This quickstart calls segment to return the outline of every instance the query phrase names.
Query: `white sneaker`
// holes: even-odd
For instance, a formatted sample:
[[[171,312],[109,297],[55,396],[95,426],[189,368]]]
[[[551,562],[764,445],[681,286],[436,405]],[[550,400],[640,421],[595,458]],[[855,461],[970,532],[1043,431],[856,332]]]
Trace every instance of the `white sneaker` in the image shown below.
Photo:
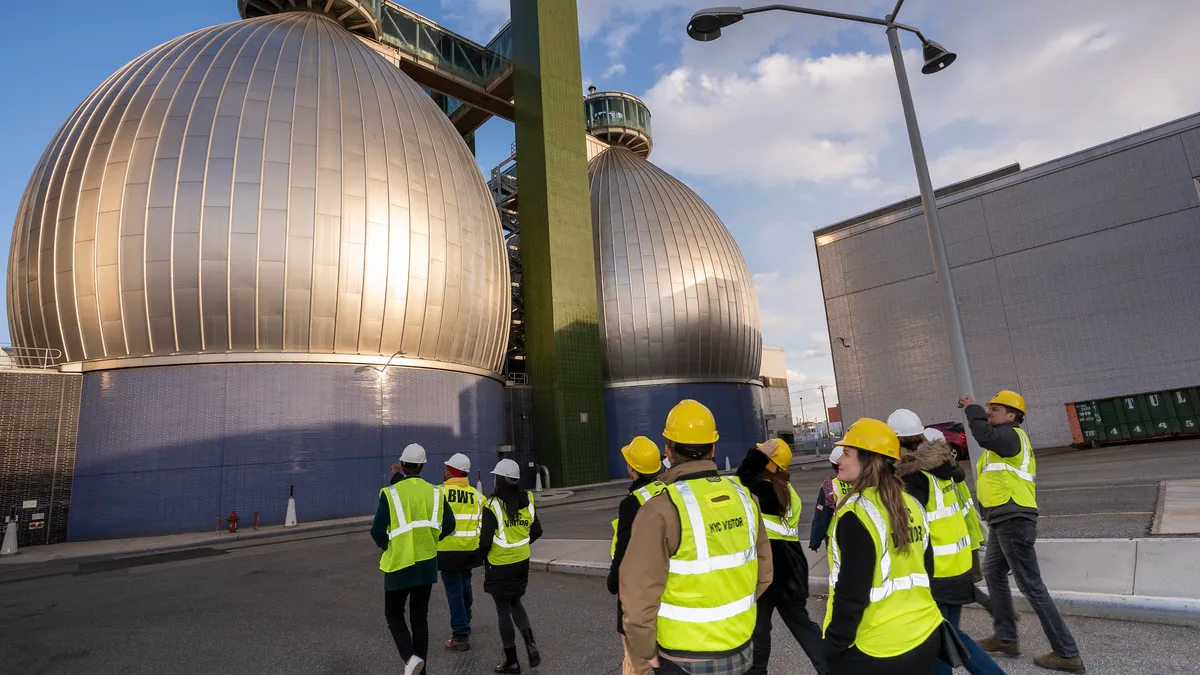
[[[405,666],[404,675],[418,675],[424,670],[424,660],[414,654],[408,661]]]

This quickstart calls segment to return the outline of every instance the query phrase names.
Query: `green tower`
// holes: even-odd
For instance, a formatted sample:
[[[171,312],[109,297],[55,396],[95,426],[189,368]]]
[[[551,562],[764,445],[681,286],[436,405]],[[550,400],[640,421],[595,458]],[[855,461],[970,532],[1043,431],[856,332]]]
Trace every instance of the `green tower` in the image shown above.
[[[512,0],[515,124],[520,187],[521,249],[526,327],[527,370],[534,390],[534,443],[539,459],[550,468],[555,485],[575,485],[608,480],[598,309],[598,296],[586,153],[576,0]]]

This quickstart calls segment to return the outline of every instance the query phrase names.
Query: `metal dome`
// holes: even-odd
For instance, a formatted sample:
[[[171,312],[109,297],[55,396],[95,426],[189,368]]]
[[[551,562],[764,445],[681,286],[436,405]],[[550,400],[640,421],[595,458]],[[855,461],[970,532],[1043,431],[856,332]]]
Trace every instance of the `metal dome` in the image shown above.
[[[290,12],[207,28],[178,38],[142,55],[110,77],[77,108],[49,145],[34,172],[18,210],[10,256],[7,297],[12,337],[18,346],[62,349],[65,361],[90,361],[92,367],[120,367],[128,357],[225,354],[224,360],[376,361],[404,349],[413,365],[428,361],[496,372],[505,349],[510,305],[507,259],[499,219],[474,158],[448,120],[419,86],[332,20],[315,12]]]
[[[601,324],[603,333],[605,381],[611,384],[653,381],[698,381],[747,380],[758,378],[761,355],[761,329],[757,299],[751,275],[735,241],[712,209],[679,180],[624,147],[613,147],[597,155],[589,164],[592,209],[601,286]]]

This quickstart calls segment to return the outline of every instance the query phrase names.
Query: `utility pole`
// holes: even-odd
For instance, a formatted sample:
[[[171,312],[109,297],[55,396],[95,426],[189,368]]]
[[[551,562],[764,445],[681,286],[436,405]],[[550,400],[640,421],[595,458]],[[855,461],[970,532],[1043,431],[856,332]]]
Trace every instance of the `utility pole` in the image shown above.
[[[803,398],[799,396],[799,401],[801,409],[802,415],[802,422],[801,427],[806,429],[806,417],[804,412],[803,403]]]
[[[826,425],[826,439],[831,441],[831,435],[829,415],[825,395],[825,385],[820,385],[818,388],[821,393],[823,409],[826,413],[825,417]]]

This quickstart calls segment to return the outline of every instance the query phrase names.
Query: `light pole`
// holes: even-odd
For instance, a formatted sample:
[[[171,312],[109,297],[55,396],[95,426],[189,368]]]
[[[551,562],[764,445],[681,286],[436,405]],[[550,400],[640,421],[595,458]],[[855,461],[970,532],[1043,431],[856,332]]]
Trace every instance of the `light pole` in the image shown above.
[[[806,428],[806,417],[804,412],[803,403],[803,397],[799,397],[799,403],[801,408],[802,418],[802,428]]]
[[[898,28],[916,35],[922,41],[924,62],[922,74],[938,73],[955,61],[956,55],[939,44],[924,37],[918,29],[894,21],[904,1],[898,0],[892,12],[883,19],[779,4],[749,8],[723,7],[700,10],[693,15],[687,26],[687,34],[697,41],[706,42],[719,38],[722,29],[740,21],[748,14],[779,10],[884,26],[887,33],[909,136],[931,248],[934,269],[938,280],[944,321],[950,348],[953,368],[959,396],[973,396],[973,386],[962,327],[937,211],[936,202],[899,41]],[[981,452],[971,433],[966,434],[972,467],[976,465]]]

